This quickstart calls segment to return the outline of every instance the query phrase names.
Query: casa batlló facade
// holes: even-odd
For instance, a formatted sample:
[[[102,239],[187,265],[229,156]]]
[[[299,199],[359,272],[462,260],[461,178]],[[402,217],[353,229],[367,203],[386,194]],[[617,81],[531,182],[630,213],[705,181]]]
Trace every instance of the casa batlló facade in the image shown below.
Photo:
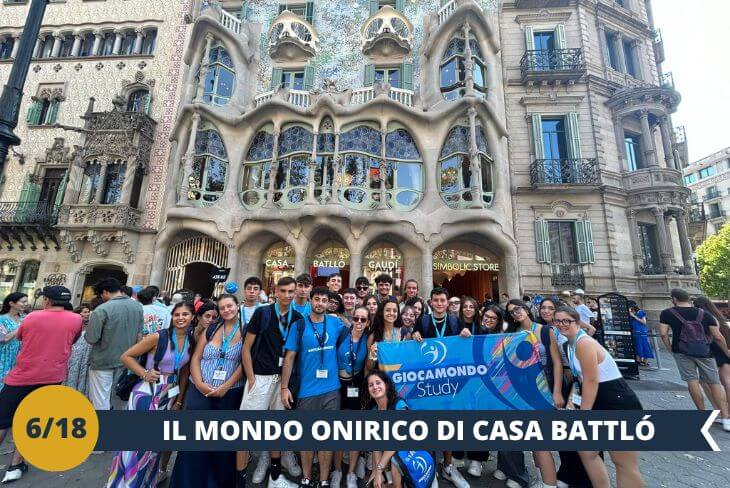
[[[56,223],[48,226],[59,244],[39,253],[36,288],[51,274],[63,274],[79,301],[95,274],[112,270],[132,284],[154,283],[170,291],[185,288],[209,295],[221,290],[208,279],[218,267],[230,268],[229,280],[241,282],[249,275],[263,276],[269,290],[280,276],[310,272],[319,284],[337,270],[350,285],[360,275],[392,274],[398,287],[408,278],[418,279],[425,294],[436,284],[473,297],[558,292],[579,287],[594,295],[616,290],[641,301],[648,310],[663,308],[669,289],[678,285],[699,293],[687,231],[688,190],[683,186],[681,168],[686,162],[686,141],[670,120],[681,99],[668,73],[662,73],[663,45],[653,23],[648,0],[382,1],[251,1],[160,2],[150,17],[161,16],[155,51],[144,69],[127,70],[134,87],[157,80],[136,106],[115,67],[106,91],[91,93],[60,123],[84,127],[80,133],[51,128],[46,141],[20,125],[26,165],[12,164],[1,200],[18,203],[9,229],[31,209],[21,178],[31,170],[42,193],[42,169],[64,136],[64,158],[71,160]],[[136,52],[137,44],[124,36],[111,42],[111,57]],[[7,259],[23,260],[16,246],[21,230],[5,230]],[[29,90],[47,81],[31,72]],[[57,9],[102,4],[70,1]],[[108,150],[112,139],[127,151]]]

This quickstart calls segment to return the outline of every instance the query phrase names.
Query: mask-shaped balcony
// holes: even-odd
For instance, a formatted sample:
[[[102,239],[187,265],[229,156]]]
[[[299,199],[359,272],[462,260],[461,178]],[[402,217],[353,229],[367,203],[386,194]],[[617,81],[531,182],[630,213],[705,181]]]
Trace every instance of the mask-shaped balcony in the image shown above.
[[[269,53],[272,60],[281,62],[296,61],[305,62],[315,55],[319,50],[319,39],[316,31],[310,23],[288,10],[284,10],[274,21],[269,31]]]
[[[409,20],[400,12],[389,6],[384,6],[368,19],[362,29],[362,35],[363,39],[362,50],[366,56],[375,57],[381,57],[404,56],[409,54],[412,48],[413,34],[413,27]]]

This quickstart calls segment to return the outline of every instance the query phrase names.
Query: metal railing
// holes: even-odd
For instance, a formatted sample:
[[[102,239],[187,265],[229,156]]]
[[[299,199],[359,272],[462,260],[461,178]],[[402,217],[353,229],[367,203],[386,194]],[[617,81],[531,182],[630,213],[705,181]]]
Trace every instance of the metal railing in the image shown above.
[[[688,218],[689,222],[703,222],[707,220],[707,219],[703,203],[702,203],[692,205],[690,209],[688,214]]]
[[[581,264],[567,263],[556,263],[551,265],[552,270],[551,283],[554,286],[566,286],[578,288],[585,288],[585,281],[582,266]]]
[[[55,225],[57,221],[59,207],[53,203],[43,202],[0,202],[0,226],[17,225],[28,225],[51,226]]]
[[[721,196],[720,192],[716,189],[712,190],[707,190],[705,196],[705,200],[714,199],[714,198],[718,198]]]
[[[529,72],[547,73],[561,71],[583,71],[586,67],[583,54],[582,49],[578,48],[570,48],[568,49],[538,50],[530,50],[526,51],[521,60],[520,65],[523,77]]]
[[[726,216],[726,212],[724,209],[720,209],[715,211],[711,210],[709,215],[709,219],[711,220],[725,217]]]
[[[531,185],[596,185],[600,184],[600,177],[598,164],[596,159],[538,159],[533,162],[530,167]]]
[[[451,0],[443,5],[438,11],[438,18],[439,24],[443,24],[445,21],[453,12],[457,7],[456,0]]]
[[[660,78],[660,86],[662,87],[675,88],[674,77],[673,79],[673,74],[672,72],[668,72],[663,74]]]
[[[644,262],[639,268],[639,272],[643,275],[660,275],[665,274],[663,267],[659,264]]]

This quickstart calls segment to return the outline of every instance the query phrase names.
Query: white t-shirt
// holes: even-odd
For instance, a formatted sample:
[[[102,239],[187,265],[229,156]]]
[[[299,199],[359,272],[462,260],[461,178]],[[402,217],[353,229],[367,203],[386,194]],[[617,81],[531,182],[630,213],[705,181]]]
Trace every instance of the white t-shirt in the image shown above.
[[[593,313],[584,303],[575,307],[576,312],[580,313],[581,321],[590,326],[591,319],[595,317]]]
[[[143,305],[144,322],[142,334],[145,335],[156,332],[169,327],[171,319],[171,313],[169,308],[158,302],[154,302],[148,305]]]

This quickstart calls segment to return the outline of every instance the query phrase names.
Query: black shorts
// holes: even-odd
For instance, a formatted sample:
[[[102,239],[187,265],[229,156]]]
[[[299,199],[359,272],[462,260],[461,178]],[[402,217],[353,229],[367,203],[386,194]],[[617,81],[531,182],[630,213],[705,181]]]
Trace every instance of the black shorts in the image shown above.
[[[340,378],[341,385],[340,392],[340,398],[341,410],[362,410],[363,386],[364,381],[363,372],[356,374],[354,378],[346,379]],[[349,387],[357,387],[359,391],[358,397],[349,397],[347,393]]]
[[[13,417],[19,405],[25,397],[34,391],[45,386],[49,386],[48,384],[32,385],[25,385],[17,386],[5,384],[2,390],[0,390],[0,430],[4,430],[11,427]],[[60,383],[54,383],[55,386]]]
[[[596,398],[592,410],[643,410],[641,403],[636,395],[623,378],[619,378],[614,380],[599,383]]]

